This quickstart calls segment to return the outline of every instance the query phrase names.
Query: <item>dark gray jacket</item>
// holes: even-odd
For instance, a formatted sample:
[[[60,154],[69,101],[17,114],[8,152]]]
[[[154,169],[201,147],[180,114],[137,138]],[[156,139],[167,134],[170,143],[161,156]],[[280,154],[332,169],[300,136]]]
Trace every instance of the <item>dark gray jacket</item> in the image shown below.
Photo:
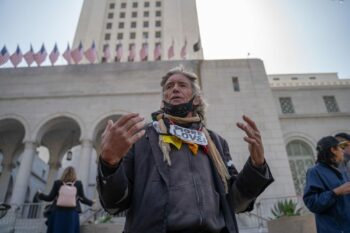
[[[146,129],[146,135],[137,142],[124,158],[117,169],[109,175],[103,174],[100,161],[98,170],[97,183],[97,189],[99,193],[102,206],[111,214],[115,214],[128,209],[124,233],[137,233],[141,232],[146,233],[165,233],[167,228],[167,222],[169,198],[169,168],[163,160],[163,155],[158,145],[158,133],[151,127]],[[224,186],[220,178],[213,165],[211,167],[217,192],[220,199],[220,207],[223,213],[225,220],[226,228],[223,232],[235,233],[238,232],[235,216],[235,212],[249,211],[253,209],[253,205],[256,198],[274,180],[266,163],[263,174],[257,169],[252,167],[251,163],[248,161],[240,173],[237,172],[232,163],[228,145],[226,141],[215,133],[210,131],[210,134],[228,169],[231,176],[229,194],[225,194]]]

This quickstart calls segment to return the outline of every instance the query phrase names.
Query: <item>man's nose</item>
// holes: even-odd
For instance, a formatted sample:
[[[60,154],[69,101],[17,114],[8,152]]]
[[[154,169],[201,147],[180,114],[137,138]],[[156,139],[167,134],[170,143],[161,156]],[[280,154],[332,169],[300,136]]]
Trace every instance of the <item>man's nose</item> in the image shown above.
[[[173,87],[172,91],[174,92],[178,92],[180,87],[179,86],[178,84],[175,84]]]

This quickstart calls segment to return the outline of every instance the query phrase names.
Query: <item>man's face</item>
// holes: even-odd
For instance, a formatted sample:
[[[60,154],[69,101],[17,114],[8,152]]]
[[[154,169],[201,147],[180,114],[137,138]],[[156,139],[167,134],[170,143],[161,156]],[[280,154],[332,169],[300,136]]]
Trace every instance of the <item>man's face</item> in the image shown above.
[[[335,155],[333,159],[335,160],[333,161],[339,164],[342,161],[344,160],[344,153],[343,149],[339,146],[335,146],[331,148],[331,152]]]
[[[163,99],[167,102],[171,104],[176,105],[185,103],[189,102],[193,95],[191,83],[189,79],[185,76],[183,74],[177,73],[169,77],[164,86],[163,95]]]
[[[349,155],[350,157],[350,141],[346,141],[348,142],[341,147],[344,149],[345,154]]]

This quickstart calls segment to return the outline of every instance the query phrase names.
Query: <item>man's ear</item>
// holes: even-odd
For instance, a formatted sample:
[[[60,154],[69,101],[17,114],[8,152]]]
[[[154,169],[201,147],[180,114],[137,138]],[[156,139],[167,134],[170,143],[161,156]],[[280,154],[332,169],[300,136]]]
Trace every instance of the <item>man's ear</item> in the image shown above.
[[[197,106],[201,104],[201,101],[199,96],[198,95],[196,96],[195,97],[193,101],[193,105]]]

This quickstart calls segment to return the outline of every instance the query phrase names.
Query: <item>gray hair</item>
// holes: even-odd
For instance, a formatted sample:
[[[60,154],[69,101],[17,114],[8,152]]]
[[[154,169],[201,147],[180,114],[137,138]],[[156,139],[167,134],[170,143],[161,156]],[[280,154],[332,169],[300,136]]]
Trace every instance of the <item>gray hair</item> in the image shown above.
[[[185,68],[181,65],[178,66],[171,69],[163,76],[160,84],[162,88],[162,99],[164,99],[164,89],[165,84],[170,77],[175,74],[181,74],[188,78],[190,80],[193,94],[192,97],[198,97],[200,102],[198,106],[194,109],[194,113],[199,115],[204,121],[205,119],[205,112],[208,105],[203,95],[198,82],[198,77],[195,73],[185,70]]]

